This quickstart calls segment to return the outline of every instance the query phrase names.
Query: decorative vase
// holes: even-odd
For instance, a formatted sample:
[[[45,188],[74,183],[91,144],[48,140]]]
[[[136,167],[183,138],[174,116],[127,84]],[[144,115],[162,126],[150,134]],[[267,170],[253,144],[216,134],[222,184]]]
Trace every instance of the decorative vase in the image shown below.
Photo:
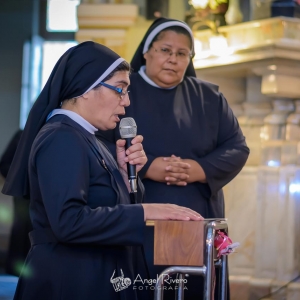
[[[243,21],[243,15],[240,8],[240,4],[239,0],[230,0],[229,2],[229,6],[227,12],[225,16],[226,22],[229,25],[231,25],[239,23]]]

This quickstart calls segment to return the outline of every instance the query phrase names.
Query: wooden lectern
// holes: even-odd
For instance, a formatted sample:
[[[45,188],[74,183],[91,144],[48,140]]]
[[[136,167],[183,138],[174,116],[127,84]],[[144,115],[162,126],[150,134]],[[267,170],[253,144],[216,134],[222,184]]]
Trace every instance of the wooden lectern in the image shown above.
[[[170,266],[161,273],[155,287],[155,300],[163,300],[163,291],[164,279],[167,275],[178,274],[180,279],[183,279],[185,274],[198,275],[204,276],[204,300],[213,300],[214,283],[214,267],[221,267],[221,281],[219,287],[219,300],[226,300],[226,276],[227,256],[222,256],[219,260],[216,256],[216,252],[214,248],[214,240],[216,230],[221,230],[227,232],[228,228],[226,219],[206,219],[202,221],[183,221],[161,220],[147,221],[146,226],[154,226],[154,264]],[[177,299],[184,300],[184,280],[179,280]]]

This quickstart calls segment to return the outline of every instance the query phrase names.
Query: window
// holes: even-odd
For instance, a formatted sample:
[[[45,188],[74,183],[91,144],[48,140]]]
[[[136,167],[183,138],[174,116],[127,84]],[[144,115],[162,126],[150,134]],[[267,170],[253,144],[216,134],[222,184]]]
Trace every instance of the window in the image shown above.
[[[40,22],[39,35],[34,36],[24,44],[23,59],[22,84],[20,118],[20,128],[24,128],[28,114],[32,106],[48,79],[52,71],[54,66],[62,54],[70,48],[78,44],[74,39],[75,32],[78,30],[77,19],[77,10],[80,0],[46,0],[39,2],[40,6]]]
[[[55,42],[51,41],[45,41],[43,44],[43,49],[42,70],[42,77],[41,88],[43,88],[49,77],[55,65],[58,60],[62,55],[64,53],[71,47],[72,47],[78,44],[77,42],[73,41],[59,41]]]
[[[59,32],[63,31],[74,32],[78,30],[77,13],[77,7],[80,3],[80,0],[47,0],[47,30],[51,32]]]

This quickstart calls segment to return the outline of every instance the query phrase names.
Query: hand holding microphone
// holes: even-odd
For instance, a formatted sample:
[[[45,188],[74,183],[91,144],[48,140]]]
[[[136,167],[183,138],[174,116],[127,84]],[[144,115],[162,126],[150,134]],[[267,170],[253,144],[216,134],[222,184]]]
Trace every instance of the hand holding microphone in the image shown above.
[[[137,190],[137,172],[146,164],[147,160],[142,144],[143,138],[141,135],[136,135],[137,129],[134,119],[130,118],[123,118],[120,123],[119,127],[120,133],[122,140],[117,140],[117,160],[120,168],[126,172],[128,179],[130,187],[130,192],[134,194]]]

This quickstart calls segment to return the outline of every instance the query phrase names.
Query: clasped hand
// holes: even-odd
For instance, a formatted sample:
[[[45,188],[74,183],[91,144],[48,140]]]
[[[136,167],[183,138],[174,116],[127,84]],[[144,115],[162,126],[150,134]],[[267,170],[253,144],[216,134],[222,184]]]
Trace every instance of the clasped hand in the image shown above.
[[[155,158],[147,171],[145,177],[155,181],[161,182],[165,182],[169,185],[174,185],[183,186],[187,185],[189,177],[188,171],[191,167],[190,163],[185,162],[179,157],[173,155],[170,157],[159,157]]]
[[[146,173],[145,178],[160,182],[164,182],[168,185],[186,186],[188,183],[197,182],[206,182],[206,177],[204,171],[200,165],[194,160],[190,159],[182,159],[174,155],[168,157],[159,157],[155,158]]]
[[[165,157],[164,156],[163,161],[167,163],[167,167],[166,165],[165,170],[166,173],[164,178],[168,186],[169,185],[174,185],[183,186],[187,185],[189,177],[189,170],[192,166],[190,164],[184,161],[179,157],[173,155],[170,157]]]

